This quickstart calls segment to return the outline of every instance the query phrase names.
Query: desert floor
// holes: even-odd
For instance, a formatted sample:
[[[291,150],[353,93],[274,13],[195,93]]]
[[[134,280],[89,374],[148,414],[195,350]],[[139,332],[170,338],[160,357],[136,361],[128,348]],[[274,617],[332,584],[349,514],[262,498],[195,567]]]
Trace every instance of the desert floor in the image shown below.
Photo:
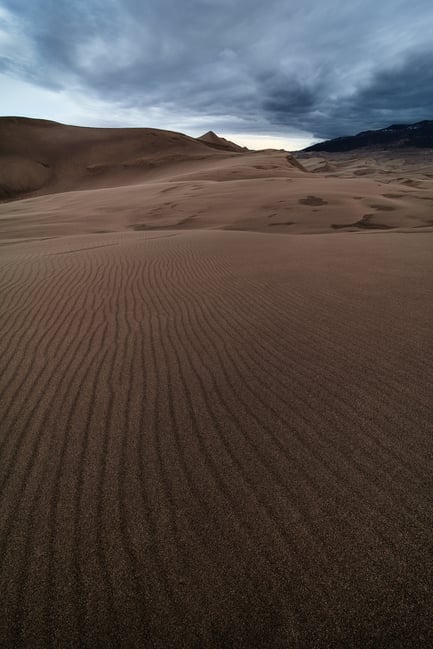
[[[0,646],[35,649],[88,647],[223,648],[420,648],[433,646],[432,459],[433,405],[433,164],[431,155],[300,155],[305,171],[289,163],[284,153],[219,155],[149,172],[147,182],[34,196],[0,205],[0,625]]]

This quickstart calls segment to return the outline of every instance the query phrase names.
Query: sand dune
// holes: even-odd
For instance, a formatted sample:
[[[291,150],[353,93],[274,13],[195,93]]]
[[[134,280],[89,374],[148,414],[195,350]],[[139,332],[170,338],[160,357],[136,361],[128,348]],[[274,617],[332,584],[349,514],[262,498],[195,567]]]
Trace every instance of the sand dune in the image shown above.
[[[303,155],[300,168],[282,152],[229,154],[206,147],[206,155],[182,139],[178,146],[191,149],[185,160],[159,165],[133,184],[50,193],[59,185],[49,184],[48,194],[0,204],[0,646],[37,649],[86,647],[219,648],[429,647],[433,644],[431,579],[433,383],[432,297],[431,166],[430,160]],[[98,142],[96,161],[106,145]]]
[[[220,153],[198,140],[179,133],[154,129],[109,129],[68,126],[49,121],[20,118],[0,118],[0,198],[13,198],[29,193],[36,195],[78,189],[130,184],[157,175],[160,168],[171,167],[180,161],[184,167],[189,160],[199,160],[218,157]]]
[[[0,233],[9,238],[33,236],[38,233],[43,236],[125,230],[151,230],[164,228],[225,229],[289,233],[323,233],[344,230],[361,232],[372,229],[406,231],[431,230],[433,226],[433,156],[430,151],[387,154],[369,152],[358,155],[303,153],[296,157],[280,151],[240,152],[216,150],[184,135],[148,129],[86,129],[30,120],[18,121],[5,117],[0,121],[2,172],[0,195],[17,198],[19,191],[30,197],[13,204],[0,204]]]

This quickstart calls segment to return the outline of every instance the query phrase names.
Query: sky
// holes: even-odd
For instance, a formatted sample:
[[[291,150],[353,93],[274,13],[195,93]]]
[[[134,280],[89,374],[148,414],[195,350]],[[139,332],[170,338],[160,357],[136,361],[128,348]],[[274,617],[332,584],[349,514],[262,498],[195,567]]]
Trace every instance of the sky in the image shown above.
[[[138,126],[174,130],[197,136],[209,130],[252,148],[274,147],[295,150],[321,140],[387,126],[394,123],[409,123],[433,118],[433,2],[428,0],[184,0],[0,0],[0,114],[43,118],[85,126]]]

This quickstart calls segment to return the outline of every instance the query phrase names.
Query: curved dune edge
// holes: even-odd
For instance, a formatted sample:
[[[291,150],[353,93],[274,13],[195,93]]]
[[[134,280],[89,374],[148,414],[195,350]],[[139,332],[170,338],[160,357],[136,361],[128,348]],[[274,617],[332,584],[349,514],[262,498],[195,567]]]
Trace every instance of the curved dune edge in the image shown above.
[[[178,174],[169,178],[129,186],[66,192],[0,204],[0,237],[5,240],[25,237],[58,236],[134,230],[147,231],[170,229],[227,229],[286,234],[308,234],[331,233],[337,236],[344,230],[361,233],[368,231],[409,231],[415,233],[423,233],[433,229],[432,207],[433,203],[433,188],[428,185],[414,189],[395,183],[380,184],[373,178],[352,179],[342,178],[331,179],[317,175],[312,176],[288,166],[284,156],[274,154],[269,177],[247,177],[251,170],[243,166],[241,173],[233,173],[234,164],[230,159],[216,169]],[[261,161],[263,169],[269,162],[269,155],[255,154],[254,162]]]

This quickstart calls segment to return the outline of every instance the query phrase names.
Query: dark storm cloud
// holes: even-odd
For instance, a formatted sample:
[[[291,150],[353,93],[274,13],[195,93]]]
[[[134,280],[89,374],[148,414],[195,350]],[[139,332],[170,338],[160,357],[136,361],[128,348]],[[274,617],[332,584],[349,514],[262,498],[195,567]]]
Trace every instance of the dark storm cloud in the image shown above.
[[[22,0],[4,0],[3,5],[12,19],[24,47],[0,52],[0,70],[50,89],[74,88],[114,104],[143,110],[160,106],[168,113],[202,117],[208,115],[232,129],[262,132],[303,130],[320,137],[331,137],[398,121],[410,121],[433,117],[433,11],[430,0],[417,0],[409,4],[400,0],[353,0],[349,3],[333,0],[316,1],[258,0],[93,0],[43,0],[33,3]]]
[[[351,95],[332,98],[327,97],[323,89],[316,86],[313,90],[306,88],[296,89],[286,100],[287,92],[285,88],[276,89],[272,92],[264,105],[271,113],[268,117],[269,121],[281,127],[290,125],[305,129],[306,124],[315,136],[330,138],[370,129],[380,128],[393,123],[409,123],[425,119],[433,119],[433,51],[407,53],[402,63],[375,70],[367,81],[359,85]],[[304,97],[302,111],[298,110],[297,97]],[[295,111],[292,107],[295,100]]]

